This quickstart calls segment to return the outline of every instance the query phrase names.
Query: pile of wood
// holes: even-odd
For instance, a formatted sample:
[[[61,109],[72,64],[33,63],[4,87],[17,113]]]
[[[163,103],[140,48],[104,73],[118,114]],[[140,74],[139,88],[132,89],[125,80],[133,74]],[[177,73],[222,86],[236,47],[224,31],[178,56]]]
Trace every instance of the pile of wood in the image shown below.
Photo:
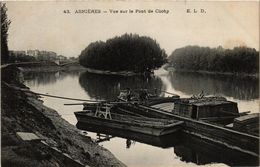
[[[259,137],[259,113],[253,113],[255,114],[250,114],[236,118],[234,120],[234,124],[233,128],[239,131],[244,132],[255,135],[258,135]]]
[[[186,101],[186,102],[194,104],[210,104],[221,103],[219,104],[227,102],[227,99],[223,97],[219,96],[216,96],[202,97],[193,96]]]

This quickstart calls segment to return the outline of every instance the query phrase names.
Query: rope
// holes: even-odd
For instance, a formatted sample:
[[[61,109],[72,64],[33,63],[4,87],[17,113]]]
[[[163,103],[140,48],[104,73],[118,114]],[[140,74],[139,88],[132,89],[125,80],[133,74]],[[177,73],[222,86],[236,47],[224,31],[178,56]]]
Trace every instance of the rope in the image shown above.
[[[160,91],[171,95],[175,95],[176,97],[176,94],[165,91]]]
[[[137,103],[140,101],[128,101],[124,102],[116,101],[95,101],[91,103],[66,103],[63,105],[77,105],[92,104],[99,104],[101,102],[105,104],[128,104],[129,102],[133,103]]]
[[[79,101],[94,102],[104,102],[104,101],[90,100],[82,99],[74,98],[59,96],[53,95],[40,93],[32,92],[28,92],[31,93],[38,95],[49,97],[63,99],[70,100]]]

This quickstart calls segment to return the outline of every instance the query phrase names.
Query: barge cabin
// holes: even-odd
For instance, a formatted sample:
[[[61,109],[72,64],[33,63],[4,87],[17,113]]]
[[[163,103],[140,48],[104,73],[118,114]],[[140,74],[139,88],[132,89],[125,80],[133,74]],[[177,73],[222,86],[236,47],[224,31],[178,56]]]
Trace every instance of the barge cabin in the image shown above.
[[[238,106],[237,108],[237,103],[230,101],[229,101],[223,97],[217,97],[213,96],[215,97],[204,97],[200,98],[196,97],[186,98],[182,98],[174,103],[174,107],[172,111],[173,113],[174,114],[185,117],[203,121],[214,122],[223,124],[227,124],[233,122],[234,118],[239,117]]]

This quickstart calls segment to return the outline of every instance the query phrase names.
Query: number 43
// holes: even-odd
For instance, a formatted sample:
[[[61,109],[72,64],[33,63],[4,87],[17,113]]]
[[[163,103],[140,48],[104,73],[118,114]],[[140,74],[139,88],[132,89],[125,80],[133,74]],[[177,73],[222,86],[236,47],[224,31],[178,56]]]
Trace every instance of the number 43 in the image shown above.
[[[63,10],[63,13],[69,14],[71,12],[68,10]]]

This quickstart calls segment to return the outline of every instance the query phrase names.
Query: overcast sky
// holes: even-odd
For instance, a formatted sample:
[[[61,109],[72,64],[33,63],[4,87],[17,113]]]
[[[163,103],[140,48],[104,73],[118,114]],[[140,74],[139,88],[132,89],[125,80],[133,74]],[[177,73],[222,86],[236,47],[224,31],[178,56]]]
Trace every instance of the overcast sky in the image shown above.
[[[234,46],[244,45],[255,48],[259,51],[259,2],[212,2],[150,1],[144,1],[140,2],[136,0],[120,1],[101,1],[70,2],[7,2],[8,13],[8,17],[12,22],[9,31],[9,50],[19,50],[36,49],[53,51],[68,57],[72,56],[77,57],[83,49],[91,43],[100,40],[104,41],[112,37],[121,35],[125,33],[136,33],[142,36],[149,36],[157,41],[164,50],[169,54],[177,48],[189,45],[196,45],[214,47],[221,45],[230,48]],[[135,13],[135,9],[154,10],[158,9],[163,10],[169,10],[169,14],[161,13],[143,14]],[[98,9],[102,11],[98,14],[75,14],[75,11],[80,9]],[[120,10],[134,10],[134,13],[110,14],[109,9]],[[207,13],[187,13],[187,9],[196,10],[204,9]],[[70,14],[63,13],[64,10],[70,10]],[[107,11],[107,13],[102,12]]]

